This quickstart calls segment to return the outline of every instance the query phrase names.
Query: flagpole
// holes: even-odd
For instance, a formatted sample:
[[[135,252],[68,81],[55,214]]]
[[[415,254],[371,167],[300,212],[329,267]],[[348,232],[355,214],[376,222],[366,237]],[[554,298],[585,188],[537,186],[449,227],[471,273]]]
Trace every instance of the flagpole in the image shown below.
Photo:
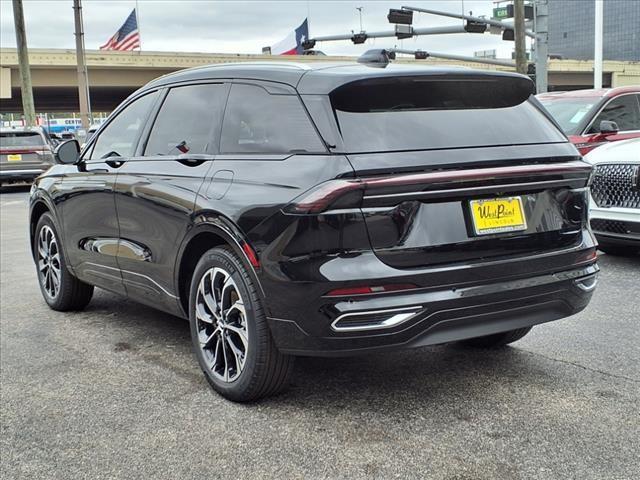
[[[140,45],[139,48],[139,54],[142,50],[142,38],[140,24],[141,26],[139,8],[138,0],[135,1],[136,18],[138,30],[139,40]]]

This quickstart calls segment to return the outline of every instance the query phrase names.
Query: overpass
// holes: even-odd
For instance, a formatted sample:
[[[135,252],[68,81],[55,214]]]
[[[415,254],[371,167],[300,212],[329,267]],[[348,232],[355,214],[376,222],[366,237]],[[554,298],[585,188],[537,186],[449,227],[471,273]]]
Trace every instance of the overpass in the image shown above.
[[[183,52],[126,52],[91,50],[86,52],[92,107],[93,112],[109,112],[133,91],[156,77],[181,69],[205,65],[231,62],[264,61],[273,57],[263,55],[195,53]],[[48,49],[30,49],[29,54],[36,112],[71,112],[80,110],[78,104],[76,59],[75,50]],[[561,60],[549,60],[549,85],[551,90],[560,90],[592,87],[593,61]],[[0,113],[18,113],[22,111],[17,54],[16,49],[0,49]],[[604,86],[615,86],[640,84],[640,62],[604,61]],[[470,62],[452,61],[432,59],[422,60],[398,56],[397,63],[445,64],[487,69],[511,70],[509,68]],[[355,57],[317,56],[279,56],[277,61],[320,62],[355,61]]]

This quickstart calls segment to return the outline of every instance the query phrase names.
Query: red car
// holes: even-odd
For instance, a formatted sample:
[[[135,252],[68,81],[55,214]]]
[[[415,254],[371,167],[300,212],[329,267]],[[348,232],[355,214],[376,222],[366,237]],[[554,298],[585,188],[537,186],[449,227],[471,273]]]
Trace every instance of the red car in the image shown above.
[[[640,85],[605,89],[593,89],[541,94],[536,97],[555,119],[569,139],[578,149],[582,156],[603,143],[640,137]]]

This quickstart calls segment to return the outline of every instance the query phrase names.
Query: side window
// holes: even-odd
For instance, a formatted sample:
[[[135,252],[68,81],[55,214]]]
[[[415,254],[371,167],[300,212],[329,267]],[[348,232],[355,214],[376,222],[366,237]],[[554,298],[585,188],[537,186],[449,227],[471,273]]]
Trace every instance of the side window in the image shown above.
[[[271,95],[264,88],[252,85],[234,84],[231,89],[225,113],[221,139],[221,153],[281,153],[304,152],[325,152],[326,150],[298,97],[294,95]]]
[[[95,143],[90,156],[91,159],[99,159],[113,156],[130,157],[134,155],[137,144],[138,137],[146,121],[149,112],[157,96],[157,92],[143,96],[130,104],[123,110],[110,122],[100,134]]]
[[[615,121],[620,131],[636,130],[640,130],[640,111],[637,100],[635,95],[624,95],[615,98],[609,102],[595,119],[588,133],[598,133],[601,121]]]
[[[148,156],[161,155],[177,155],[183,153],[203,154],[208,152],[214,140],[214,133],[219,132],[219,127],[226,98],[226,86],[222,84],[204,84],[178,87],[172,88],[165,99],[152,129],[144,154]]]

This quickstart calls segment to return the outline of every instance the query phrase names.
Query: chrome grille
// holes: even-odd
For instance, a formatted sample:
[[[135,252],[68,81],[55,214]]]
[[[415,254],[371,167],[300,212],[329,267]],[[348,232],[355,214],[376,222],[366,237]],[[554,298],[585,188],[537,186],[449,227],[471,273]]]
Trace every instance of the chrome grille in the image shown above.
[[[638,176],[640,173],[640,165],[634,164],[605,164],[595,166],[595,174],[591,189],[592,196],[594,200],[599,207],[609,207],[640,208],[640,189],[638,183]]]

